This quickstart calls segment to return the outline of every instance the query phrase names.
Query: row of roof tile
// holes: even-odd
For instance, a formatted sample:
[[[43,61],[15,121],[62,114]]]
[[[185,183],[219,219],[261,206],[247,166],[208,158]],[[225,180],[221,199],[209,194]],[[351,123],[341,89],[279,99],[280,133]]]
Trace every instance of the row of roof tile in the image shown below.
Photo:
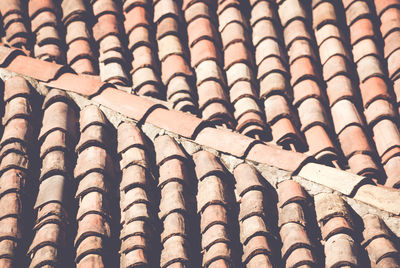
[[[68,255],[63,249],[65,249],[68,239],[66,235],[70,221],[69,216],[70,211],[68,191],[72,174],[72,167],[73,161],[71,157],[74,153],[70,150],[77,138],[76,119],[75,112],[65,92],[53,88],[47,96],[43,103],[44,114],[43,115],[42,127],[39,134],[39,138],[42,164],[39,180],[39,190],[34,208],[37,212],[36,221],[34,228],[34,238],[28,250],[28,254],[31,260],[30,267],[39,267],[45,264],[56,265],[61,262],[65,262]]]

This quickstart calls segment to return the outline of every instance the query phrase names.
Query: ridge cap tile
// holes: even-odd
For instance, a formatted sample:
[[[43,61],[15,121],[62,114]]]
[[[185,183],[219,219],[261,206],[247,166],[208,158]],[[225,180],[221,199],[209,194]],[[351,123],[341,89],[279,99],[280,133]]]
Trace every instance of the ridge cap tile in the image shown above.
[[[327,166],[315,163],[307,163],[302,167],[296,175],[297,175],[315,183],[324,185],[341,193],[348,196],[353,196],[361,186],[368,183],[372,183],[371,179],[347,172],[348,171],[341,170]]]

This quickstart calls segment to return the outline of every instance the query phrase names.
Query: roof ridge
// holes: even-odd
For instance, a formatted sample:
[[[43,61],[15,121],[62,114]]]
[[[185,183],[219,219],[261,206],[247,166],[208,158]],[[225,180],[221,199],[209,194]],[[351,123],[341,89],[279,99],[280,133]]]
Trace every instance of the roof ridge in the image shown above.
[[[96,93],[99,84],[87,82],[95,80],[104,85],[104,83],[87,76],[68,73],[71,77],[66,80],[76,79],[82,82],[80,86],[72,87],[67,83],[60,80],[63,74],[52,80],[41,80],[42,75],[37,75],[38,70],[46,70],[41,68],[33,70],[26,68],[17,68],[23,61],[25,66],[29,60],[35,60],[37,64],[45,64],[49,66],[55,64],[20,55],[17,57],[25,57],[20,61],[14,62],[15,58],[10,61],[8,65],[0,65],[6,72],[0,71],[0,76],[8,75],[12,72],[27,77],[30,82],[36,85],[38,80],[42,87],[41,94],[48,91],[43,87],[57,87],[73,95],[77,94],[90,103],[94,102],[103,107],[123,116],[124,120],[128,118],[147,126],[148,123],[162,131],[166,131],[178,136],[182,143],[190,143],[210,150],[214,150],[223,157],[233,157],[241,161],[233,161],[237,164],[232,166],[232,170],[237,165],[246,160],[262,172],[263,167],[271,167],[286,172],[285,178],[291,177],[303,184],[313,183],[341,193],[349,199],[356,200],[383,211],[389,214],[400,216],[400,190],[373,185],[372,181],[364,177],[317,163],[314,158],[303,153],[284,150],[274,145],[259,141],[227,129],[211,127],[202,120],[190,114],[165,108],[158,100],[152,102],[152,98],[133,95],[113,87],[106,87],[100,92]],[[4,49],[0,46],[0,58],[7,57],[6,53],[12,53],[13,49]],[[397,198],[390,198],[391,202],[386,202],[388,196]],[[277,180],[272,184],[276,187]],[[170,120],[174,117],[178,120]],[[224,140],[220,139],[224,134]],[[118,103],[114,101],[118,98]]]

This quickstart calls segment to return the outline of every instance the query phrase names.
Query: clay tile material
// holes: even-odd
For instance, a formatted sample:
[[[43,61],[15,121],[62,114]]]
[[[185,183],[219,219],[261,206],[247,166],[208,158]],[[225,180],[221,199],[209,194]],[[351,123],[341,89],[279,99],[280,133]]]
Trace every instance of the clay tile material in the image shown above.
[[[323,67],[323,77],[325,81],[328,81],[335,77],[339,75],[345,75],[349,73],[349,71],[348,62],[346,58],[341,55],[336,55],[329,58]]]
[[[255,56],[256,62],[254,62],[258,65],[260,65],[262,61],[269,57],[273,57],[274,56],[280,58],[282,59],[280,60],[284,60],[283,54],[284,56],[284,54],[281,49],[280,45],[276,40],[267,38],[261,41],[260,42],[257,46],[255,52]]]
[[[267,20],[261,20],[253,26],[252,38],[253,44],[256,48],[258,46],[260,42],[269,38],[276,40],[279,40],[275,25],[273,21]],[[268,2],[262,1],[259,2],[262,3],[266,3]]]
[[[306,14],[304,9],[303,9],[301,4],[300,1],[296,0],[286,0],[278,7],[278,11],[282,26],[285,27],[291,21],[295,19],[300,19],[298,20],[304,19],[306,18]]]
[[[275,20],[276,18],[276,13],[272,4],[268,1],[257,1],[257,3],[252,7],[251,14],[250,22],[251,26],[253,26],[262,20]]]
[[[380,77],[370,77],[362,83],[360,85],[360,89],[362,97],[364,108],[368,108],[371,103],[378,99],[383,99],[390,100],[391,98],[388,92],[387,84],[386,83],[384,79]]]
[[[339,195],[330,193],[322,193],[315,196],[314,199],[316,211],[316,214],[318,222],[323,224],[327,222],[331,218],[340,216],[346,218],[344,219],[350,220],[350,216],[346,206],[343,200]]]
[[[180,40],[177,36],[173,35],[168,35],[158,40],[158,51],[159,61],[164,62],[167,57],[171,55],[180,55],[184,56],[184,52]]]
[[[82,133],[79,141],[76,147],[76,151],[79,152],[90,146],[95,146],[104,147],[107,149],[109,145],[109,134],[107,130],[107,129],[102,126],[96,125],[92,125],[88,127],[87,127],[85,131]]]
[[[74,240],[75,247],[78,247],[79,245],[86,237],[91,236],[98,236],[106,238],[110,238],[110,227],[108,223],[103,216],[96,214],[88,214],[80,220],[75,241]]]
[[[91,192],[95,191],[100,193],[105,194],[108,192],[108,186],[104,179],[104,175],[100,173],[94,172],[92,172],[79,181],[79,185],[78,186],[75,194],[75,198],[78,199],[90,192]]]
[[[393,256],[395,258],[399,256],[399,253],[395,247],[395,246],[392,241],[382,237],[379,237],[370,242],[370,243],[366,248],[369,254],[370,260],[374,263],[380,264],[378,263],[380,263],[382,259]]]
[[[303,40],[299,39],[301,40],[295,40],[290,48],[288,52],[289,56],[289,64],[291,64],[298,59],[302,57],[308,57],[316,61],[316,57],[311,43],[307,40]]]
[[[287,49],[289,49],[293,42],[293,41],[301,39],[310,40],[312,40],[309,31],[308,31],[304,21],[300,20],[293,20],[285,27],[283,31],[284,39],[285,44]]]
[[[236,63],[243,62],[249,64],[251,67],[252,61],[248,50],[242,42],[238,42],[229,46],[224,52],[224,57],[225,61],[224,62],[224,66],[225,70],[229,69],[230,67]]]
[[[57,25],[57,17],[55,13],[51,11],[42,11],[44,12],[40,12],[35,18],[31,20],[31,29],[33,33],[37,33],[38,30],[43,27],[47,26],[51,26],[56,27]]]
[[[186,159],[186,155],[185,154],[180,147],[176,142],[174,139],[167,135],[163,135],[158,137],[157,137],[154,142],[155,149],[156,153],[156,161],[157,165],[161,165],[168,160],[173,158],[177,158],[185,160]]]
[[[3,218],[0,222],[0,226],[2,227],[0,233],[0,237],[3,239],[11,239],[16,240],[21,238],[21,229],[17,218],[9,217],[5,218]],[[0,251],[3,255],[4,251]]]
[[[377,172],[378,168],[374,160],[371,155],[363,154],[353,154],[348,160],[348,162],[352,172],[361,176],[366,176],[372,174],[372,176],[377,176],[375,175]]]
[[[20,142],[23,144],[27,144],[30,138],[31,132],[31,128],[29,123],[27,119],[25,118],[15,118],[8,123],[6,128],[4,128],[3,136],[1,138],[0,144],[3,146],[8,143],[16,141]]]
[[[258,172],[255,169],[249,165],[244,163],[237,166],[234,171],[234,175],[236,182],[236,189],[240,197],[241,196],[242,196],[248,192],[257,189],[263,190],[264,188],[263,184],[261,183]]]
[[[42,161],[42,166],[40,174],[40,179],[43,180],[55,174],[63,174],[63,175],[67,174],[70,169],[70,165],[71,165],[69,160],[65,155],[65,153],[61,151],[55,150],[56,151],[51,151],[45,155]]]
[[[211,41],[206,39],[205,39],[198,41],[191,49],[191,63],[192,67],[196,67],[197,66],[203,61],[209,59],[214,60],[218,62],[221,62],[221,57],[219,52],[216,48],[215,44]]]
[[[79,156],[74,172],[74,177],[79,179],[88,174],[92,172],[99,172],[104,173],[111,176],[112,174],[113,166],[112,161],[108,153],[102,148],[94,146],[91,146],[82,151]]]
[[[341,217],[333,217],[324,224],[321,228],[321,235],[323,240],[327,241],[330,237],[339,233],[346,233],[351,234],[353,230],[352,227],[345,218]]]
[[[378,16],[381,16],[384,11],[391,7],[392,7],[396,6],[400,4],[398,1],[399,0],[386,0],[382,1],[373,1],[375,2],[375,6],[376,10]]]
[[[295,181],[291,180],[286,180],[278,184],[278,189],[279,205],[281,208],[290,203],[295,202],[302,202],[306,201],[306,196],[304,191],[300,184]]]
[[[221,33],[221,37],[224,50],[228,48],[231,44],[232,45],[237,42],[242,42],[247,44],[249,39],[248,38],[248,34],[245,29],[243,25],[237,22],[233,22],[233,23],[228,24],[225,28]]]
[[[18,96],[28,96],[30,93],[30,89],[27,82],[24,78],[17,76],[5,80],[4,85],[4,102],[7,102],[13,98],[17,97]]]
[[[319,84],[315,81],[310,79],[306,79],[306,80],[301,81],[294,86],[293,89],[293,105],[296,106],[300,105],[302,102],[308,98],[312,98],[321,99],[322,97],[321,90]]]
[[[132,267],[140,265],[147,265],[148,263],[147,258],[148,258],[146,254],[144,249],[139,248],[128,252],[128,253],[121,256],[121,265],[123,265],[125,267]]]
[[[93,14],[95,17],[99,17],[106,14],[116,14],[116,16],[119,12],[119,9],[114,1],[104,0],[96,0],[92,5],[93,10]]]
[[[377,122],[374,128],[374,139],[379,156],[383,157],[386,152],[390,149],[394,147],[398,147],[398,144],[400,144],[400,134],[396,124],[389,120],[382,120],[378,122]]]
[[[169,84],[170,80],[174,77],[178,75],[189,76],[189,77],[193,74],[185,59],[182,55],[177,55],[173,54],[168,57],[163,61],[162,68],[162,73],[161,77],[164,84],[167,85]]]
[[[353,23],[349,28],[350,28],[350,37],[351,45],[353,45],[360,41],[360,40],[368,37],[373,39],[375,35],[374,31],[374,27],[370,19],[368,18],[361,18]]]
[[[4,195],[7,192],[20,192],[24,186],[25,185],[25,181],[26,175],[22,171],[14,169],[10,169],[2,174],[0,178],[0,182],[2,185],[0,188],[0,195]]]
[[[170,266],[174,263],[178,263],[182,265],[183,267],[189,260],[189,259],[187,255],[187,246],[188,248],[187,242],[183,237],[179,236],[174,236],[169,239],[163,244],[163,248],[161,252],[160,263],[161,268],[169,267]]]
[[[272,95],[276,94],[281,95],[287,96],[289,91],[290,85],[289,87],[289,82],[284,73],[276,72],[272,72],[264,77],[260,82],[260,98],[265,99]],[[295,86],[300,85],[301,82],[300,82]],[[303,80],[306,81],[308,80]]]
[[[344,45],[340,39],[334,38],[328,38],[321,44],[319,48],[320,50],[320,56],[321,64],[324,65],[330,57],[337,55],[340,55],[346,58],[346,59],[350,59],[349,58],[347,51],[344,46]]]
[[[199,130],[203,128],[205,124],[204,121],[192,115],[172,110],[156,109],[147,117],[146,122],[175,133],[188,138],[195,138]],[[170,119],[173,117],[179,120],[175,120],[173,124]]]
[[[229,6],[225,9],[224,9],[222,13],[220,13],[218,17],[219,21],[219,31],[221,32],[225,30],[228,24],[235,22],[242,24],[243,26],[247,28],[247,24],[242,14],[238,8],[237,6]]]
[[[301,129],[299,129],[303,132],[316,125],[320,125],[326,127],[330,126],[329,125],[328,120],[325,111],[325,109],[320,101],[314,98],[309,98],[303,101],[298,108],[299,117],[301,122]]]
[[[335,23],[336,21],[336,15],[335,11],[334,6],[332,3],[328,2],[323,2],[314,8],[312,12],[313,14],[313,28],[316,29],[320,27],[321,25],[329,23]]]
[[[227,194],[224,185],[223,181],[218,177],[214,175],[210,175],[198,183],[198,187],[197,202],[197,208],[198,212],[203,212],[208,206],[216,204],[227,206],[227,202],[226,197]]]
[[[188,42],[189,48],[193,47],[193,45],[197,42],[202,39],[210,39],[208,40],[214,41],[214,40],[216,36],[216,32],[215,28],[209,19],[205,18],[198,18],[190,23],[187,28],[188,36]]]
[[[311,161],[310,157],[300,153],[289,151],[284,150],[272,145],[269,145],[257,143],[253,146],[252,146],[247,155],[246,159],[253,161],[270,165],[275,166],[282,169],[295,172],[305,164]],[[271,156],[271,158],[267,158],[265,157],[267,154]],[[287,160],[290,159],[290,161]]]
[[[0,166],[0,172],[2,173],[10,169],[16,169],[24,171],[26,171],[28,168],[29,163],[27,157],[18,153],[14,152],[10,152],[2,158]]]
[[[336,267],[339,265],[356,266],[358,265],[357,254],[357,248],[355,243],[353,239],[349,235],[345,234],[336,234],[329,239],[325,244],[324,250],[326,256],[325,263],[325,267],[330,268]]]
[[[62,20],[64,24],[65,25],[66,25],[75,19],[79,19],[85,16],[86,10],[85,3],[81,0],[70,0],[66,1],[63,1],[61,5],[62,10],[63,14],[63,18]]]
[[[11,13],[10,15],[15,12],[21,12],[22,10],[22,6],[20,1],[10,0],[5,0],[3,4],[0,9],[0,11],[2,15],[3,18],[9,15],[9,13]]]
[[[87,40],[76,40],[70,44],[67,53],[67,61],[71,64],[83,58],[91,59],[91,61],[94,57],[89,43]],[[101,62],[101,57],[100,60]]]
[[[28,250],[28,254],[34,254],[41,248],[47,245],[54,247],[57,247],[64,239],[62,236],[62,231],[59,225],[52,223],[48,223],[50,224],[46,224],[36,232],[34,238],[30,247]],[[44,245],[43,244],[42,246],[43,242],[45,242]]]
[[[49,133],[55,130],[61,130],[70,135],[74,138],[76,137],[76,119],[74,110],[65,102],[55,102],[48,107],[45,111],[43,118],[43,124],[39,135],[39,139],[43,140]]]
[[[131,34],[135,28],[140,27],[149,27],[150,20],[148,14],[144,6],[136,6],[131,10],[127,13],[125,14],[125,18],[124,25],[126,32],[127,36]]]
[[[158,0],[154,5],[154,23],[157,23],[166,16],[173,16],[177,18],[180,18],[180,13],[177,4],[172,0]]]
[[[167,215],[164,219],[163,223],[164,225],[164,229],[161,235],[161,243],[164,244],[166,240],[174,236],[180,236],[185,237],[187,236],[186,225],[186,221],[185,216],[178,212],[179,213],[171,213]]]
[[[354,125],[363,126],[362,121],[358,112],[355,106],[351,101],[343,99],[335,103],[331,108],[331,112],[333,121],[335,128],[335,132],[339,135],[344,129],[350,125]]]
[[[201,233],[203,233],[209,229],[212,226],[217,224],[227,226],[228,224],[228,218],[227,209],[225,206],[218,204],[212,204],[214,205],[207,206],[201,214],[200,221],[200,227]]]
[[[107,107],[127,116],[140,122],[146,119],[147,116],[155,109],[163,107],[162,105],[154,103],[154,102],[148,99],[133,95],[122,91],[115,88],[107,87],[98,95],[92,98],[95,101]]]
[[[390,32],[385,38],[384,54],[384,58],[387,59],[394,51],[399,49],[400,47],[398,41],[400,36],[400,32],[398,31],[392,31],[394,32]]]
[[[126,122],[121,124],[118,127],[118,153],[122,153],[131,147],[141,147],[141,148],[145,147],[146,143],[143,135],[135,124]]]
[[[30,0],[28,4],[29,16],[32,20],[39,12],[46,10],[50,10],[54,12],[56,11],[56,8],[52,0]]]
[[[282,96],[278,95],[273,95],[268,98],[264,101],[264,105],[267,122],[269,124],[274,124],[280,119],[284,117],[290,118],[291,116],[291,111],[286,99]]]
[[[314,266],[316,262],[312,253],[310,249],[306,248],[297,248],[293,250],[293,251],[288,257],[286,261],[286,267],[299,267],[303,266],[310,267]]]
[[[381,25],[380,30],[382,34],[382,37],[385,38],[393,29],[398,28],[398,24],[400,20],[400,13],[398,12],[398,8],[394,7],[386,10],[381,16]]]
[[[354,90],[353,86],[352,81],[348,76],[344,75],[340,75],[333,77],[331,80],[327,81],[327,86],[326,90],[328,97],[330,105],[331,106],[335,104],[338,101],[342,99],[353,99],[354,94]]]
[[[57,202],[62,204],[64,201],[64,196],[66,187],[65,186],[65,182],[66,178],[64,176],[58,175],[54,175],[56,176],[52,176],[41,182],[40,187],[39,185],[39,190],[34,209],[37,209],[47,203],[52,202]]]
[[[287,223],[281,227],[280,232],[281,237],[283,246],[282,247],[281,252],[282,250],[282,259],[285,260],[289,257],[296,248],[311,248],[311,244],[308,238],[305,230],[304,227],[296,223]]]
[[[281,146],[286,149],[290,148],[290,144],[293,144],[299,150],[304,150],[302,149],[304,145],[301,137],[300,136],[291,119],[286,117],[283,117],[276,122],[272,125],[270,125],[273,139],[273,143],[275,143],[280,146]]]
[[[19,53],[20,55],[13,59],[7,66],[2,66],[11,71],[23,75],[37,79],[44,82],[48,82],[56,78],[60,74],[64,72],[65,66],[50,62],[48,62],[21,55],[22,52],[18,52],[21,50],[14,50],[10,53]],[[6,57],[10,55],[10,59],[13,54],[4,54],[0,54]],[[4,64],[4,62],[0,57],[0,62]],[[38,69],[42,70],[41,72],[37,72]]]
[[[265,236],[270,232],[267,227],[263,219],[257,215],[254,215],[241,220],[240,225],[240,239],[242,244],[246,245],[249,241],[251,239],[256,236],[260,235],[264,235]]]
[[[319,125],[315,125],[310,128],[304,132],[305,137],[309,144],[309,151],[315,158],[320,160],[332,158],[337,159],[337,152],[327,131],[323,126]]]
[[[339,141],[341,145],[342,150],[346,158],[350,158],[353,154],[360,153],[366,153],[371,152],[371,148],[369,144],[368,140],[364,133],[362,128],[356,125],[350,125],[342,131],[339,135]]]
[[[217,243],[228,243],[230,242],[227,231],[225,227],[225,226],[218,224],[212,226],[203,233],[202,236],[201,240],[202,244],[202,248],[203,250],[207,250],[212,246]]]
[[[363,1],[354,1],[346,10],[346,20],[348,25],[350,25],[354,23],[357,20],[367,16],[370,15],[370,11],[367,2]]]
[[[88,105],[81,110],[80,115],[79,124],[80,122],[80,131],[83,132],[90,126],[93,125],[106,126],[107,124],[106,119],[104,115],[101,110],[97,106],[93,105]]]
[[[316,31],[315,30],[315,35],[316,41],[318,46],[321,46],[322,43],[329,38],[334,38],[341,39],[342,35],[339,28],[336,25],[332,24],[326,24]]]
[[[187,209],[186,203],[184,198],[183,185],[178,182],[174,181],[175,182],[170,182],[164,185],[164,186],[161,190],[161,196],[162,196],[160,201],[158,217],[164,222],[165,217],[171,213],[176,212],[185,213]]]
[[[303,58],[305,57],[297,59],[295,62],[294,61],[290,67],[290,72],[292,76],[291,79],[291,84],[294,85],[303,80],[307,78],[314,78],[318,77],[318,72],[315,67],[313,62],[312,62],[310,58]]]
[[[373,126],[378,121],[385,119],[391,119],[395,118],[395,116],[394,109],[392,105],[389,101],[381,99],[378,99],[373,102],[365,109],[364,113],[368,124]]]
[[[392,54],[387,60],[389,76],[389,78],[394,80],[394,78],[397,78],[399,73],[400,67],[398,63],[398,60],[400,56],[400,50],[396,50],[396,51],[392,53]]]
[[[260,191],[259,189],[257,190],[253,190],[246,193],[241,197],[240,209],[238,217],[240,222],[248,218],[256,215],[260,217],[265,218],[265,211],[264,202],[265,198],[264,195],[264,191]]]
[[[261,255],[263,256],[261,264],[264,265],[261,267],[272,267],[272,263],[271,265],[268,255],[269,257],[271,253],[271,250],[266,237],[264,236],[256,236],[251,239],[248,242],[246,246],[244,246],[243,251],[242,261],[248,265],[247,267],[254,267],[249,264],[249,262]]]
[[[65,40],[66,38],[66,44],[69,45],[73,42],[77,40],[85,40],[89,41],[91,37],[86,24],[84,21],[73,21],[67,26]]]
[[[188,172],[186,163],[179,159],[170,159],[162,164],[160,167],[159,173],[160,175],[158,183],[158,187],[162,188],[164,185],[172,181],[177,181],[183,184],[187,183],[186,182]]]
[[[208,250],[204,253],[203,258],[203,266],[206,267],[211,267],[209,268],[213,267],[211,266],[213,262],[220,262],[223,264],[219,264],[215,267],[230,267],[224,262],[230,262],[231,260],[231,250],[229,245],[225,243],[216,243]]]
[[[93,30],[93,36],[97,43],[98,42],[99,42],[109,35],[113,35],[118,36],[120,32],[118,25],[118,21],[117,17],[113,14],[105,14],[99,18],[97,23],[94,25]]]
[[[379,76],[380,77],[384,77],[384,73],[381,66],[380,61],[376,56],[368,56],[361,58],[357,64],[357,70],[359,77],[360,81],[363,82],[367,79],[371,77]]]
[[[204,2],[195,2],[194,4],[189,7],[184,11],[184,15],[186,23],[189,24],[195,19],[199,17],[205,17],[211,19],[210,13],[208,5]]]
[[[29,117],[31,113],[31,108],[30,104],[26,98],[24,97],[15,97],[8,102],[5,108],[4,117],[3,115],[2,121],[3,125],[7,125],[10,120],[17,118],[29,118]]]
[[[291,223],[296,223],[301,225],[306,228],[306,221],[304,215],[303,209],[301,205],[297,203],[290,203],[280,208],[279,209],[279,220],[278,227],[281,227],[286,224]]]
[[[21,215],[22,211],[21,212],[22,207],[20,195],[18,193],[14,193],[10,192],[12,193],[7,193],[0,198],[0,204],[2,205],[2,209],[0,209],[0,215],[3,219],[7,217],[18,217]]]
[[[83,217],[85,217],[88,215],[93,213],[102,215],[106,218],[109,218],[108,210],[109,212],[108,204],[105,197],[104,198],[103,194],[96,191],[91,191],[93,192],[89,192],[81,197],[80,202],[80,203],[76,217],[76,218],[79,222]]]
[[[200,131],[195,140],[199,144],[212,148],[240,157],[244,157],[247,150],[251,144],[255,143],[255,140],[237,133],[228,130],[211,128],[212,127],[207,127]],[[217,139],[222,135],[226,138],[222,140]]]
[[[379,237],[385,237],[389,240],[391,236],[387,227],[383,221],[378,215],[372,214],[366,214],[363,218],[364,225],[363,236],[364,239],[363,244],[364,246],[367,245],[373,240]]]

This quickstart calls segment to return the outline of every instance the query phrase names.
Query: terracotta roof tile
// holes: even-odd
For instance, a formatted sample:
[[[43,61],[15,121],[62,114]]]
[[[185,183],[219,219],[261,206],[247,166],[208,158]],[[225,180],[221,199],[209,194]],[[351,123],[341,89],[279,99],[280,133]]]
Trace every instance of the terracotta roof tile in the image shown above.
[[[363,232],[364,239],[363,244],[367,251],[372,265],[378,267],[388,265],[390,262],[394,266],[398,265],[398,257],[399,253],[391,240],[392,238],[388,231],[386,226],[378,216],[372,214],[368,214],[363,217],[365,228]]]
[[[3,136],[0,143],[0,179],[1,227],[0,262],[8,267],[55,265],[62,262],[79,267],[94,266],[193,266],[226,267],[236,264],[250,267],[297,266],[368,266],[375,267],[398,266],[398,252],[395,246],[397,193],[387,187],[399,188],[400,142],[397,124],[399,67],[396,36],[399,25],[399,2],[383,1],[372,4],[360,0],[343,2],[313,1],[307,4],[297,0],[258,1],[158,1],[130,0],[119,2],[101,0],[84,3],[80,0],[20,2],[8,0],[0,8],[4,29],[2,42],[23,48],[19,50],[0,46],[0,62],[4,78],[9,77],[9,71],[28,77],[29,84],[20,78],[6,79],[2,115]],[[372,205],[392,230],[379,223],[358,223]],[[37,219],[32,228],[24,213],[27,209],[24,195],[31,196],[35,192],[39,192],[32,204]],[[29,30],[36,38],[32,50],[38,59],[22,56],[32,47]],[[40,108],[41,98],[29,91],[37,86],[36,79],[39,83],[38,91],[47,97]],[[71,188],[69,179],[75,162],[76,187]],[[78,134],[75,99],[82,110]],[[314,163],[315,159],[323,163],[348,170],[361,176]],[[372,235],[359,246],[362,229]],[[32,241],[26,260],[18,254]],[[70,68],[41,60],[62,62],[64,55]],[[345,196],[315,193],[330,191],[324,187],[338,191]],[[293,174],[305,188],[292,180],[280,181]],[[42,120],[41,131],[30,119]],[[72,196],[79,200],[77,208],[70,205]],[[37,178],[36,183],[24,182],[27,176]],[[203,119],[164,107],[200,115]],[[120,124],[122,116],[134,120]],[[118,137],[108,120],[118,127]],[[115,194],[115,183],[119,184],[120,192]],[[338,15],[346,15],[346,21],[340,21]],[[31,161],[33,155],[42,165]],[[161,98],[155,100],[137,94]],[[381,33],[376,32],[377,18]],[[310,202],[314,199],[316,214]],[[70,240],[75,238],[75,248]]]

